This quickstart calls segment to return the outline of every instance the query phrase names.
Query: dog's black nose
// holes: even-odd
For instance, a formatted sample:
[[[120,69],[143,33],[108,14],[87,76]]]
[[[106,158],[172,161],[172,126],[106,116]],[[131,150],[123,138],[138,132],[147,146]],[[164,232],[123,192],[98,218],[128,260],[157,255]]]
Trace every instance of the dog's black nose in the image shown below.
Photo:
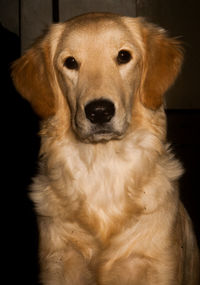
[[[85,113],[88,120],[90,120],[91,123],[96,124],[100,124],[107,123],[111,120],[115,113],[115,108],[114,104],[110,101],[105,99],[98,99],[100,100],[96,100],[92,101],[85,106]]]

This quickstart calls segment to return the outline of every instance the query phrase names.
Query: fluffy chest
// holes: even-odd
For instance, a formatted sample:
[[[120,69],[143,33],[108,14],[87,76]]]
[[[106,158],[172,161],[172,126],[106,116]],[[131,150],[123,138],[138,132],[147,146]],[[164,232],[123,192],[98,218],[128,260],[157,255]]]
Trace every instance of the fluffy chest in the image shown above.
[[[150,194],[144,188],[152,178],[154,171],[158,154],[154,147],[158,141],[155,137],[148,133],[140,132],[126,137],[123,141],[111,141],[105,144],[84,144],[65,139],[57,145],[55,145],[54,151],[50,157],[48,164],[48,176],[51,182],[50,187],[54,194],[52,200],[54,206],[57,201],[56,213],[57,215],[59,207],[62,216],[79,223],[90,231],[101,238],[102,240],[117,232],[132,220],[136,220],[140,211],[148,206],[146,202]],[[155,192],[156,185],[151,185],[150,190]],[[152,204],[152,209],[156,206]]]
[[[87,175],[82,181],[83,181],[82,185],[75,185],[80,192],[82,197],[82,201],[81,206],[78,213],[78,218],[81,223],[87,227],[89,227],[91,231],[95,233],[103,240],[107,237],[112,233],[117,231],[116,224],[117,223],[124,219],[125,208],[126,202],[126,192],[124,188],[125,184],[125,179],[122,175],[109,168],[101,169],[97,168],[94,175],[93,171]],[[88,181],[92,181],[91,184],[88,185]]]
[[[138,174],[133,169],[141,169],[139,164],[141,153],[142,152],[136,149],[134,153],[129,153],[128,147],[126,150],[109,143],[107,146],[103,145],[98,146],[85,145],[78,148],[65,148],[65,155],[69,157],[65,165],[65,172],[70,174],[70,181],[67,181],[67,192],[71,199],[71,201],[79,201],[78,206],[78,211],[76,211],[76,219],[85,227],[96,234],[102,240],[104,240],[114,233],[118,232],[122,225],[132,217],[133,212],[138,212],[137,198],[134,202],[133,192],[129,191],[133,189],[135,181],[134,174]],[[138,195],[137,190],[134,195]]]

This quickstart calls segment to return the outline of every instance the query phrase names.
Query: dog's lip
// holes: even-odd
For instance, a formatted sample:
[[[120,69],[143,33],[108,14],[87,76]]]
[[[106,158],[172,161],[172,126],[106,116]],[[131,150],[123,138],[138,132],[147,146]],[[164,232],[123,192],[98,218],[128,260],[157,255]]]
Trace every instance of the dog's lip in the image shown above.
[[[114,133],[110,130],[105,129],[102,129],[98,130],[94,130],[92,133],[92,135],[105,135],[103,134],[107,135],[105,134],[110,134]]]
[[[118,140],[122,138],[124,134],[123,134],[119,132],[114,131],[110,130],[102,129],[101,130],[97,130],[90,133],[82,139],[89,142],[104,142],[109,141],[115,139],[115,140],[117,139]]]

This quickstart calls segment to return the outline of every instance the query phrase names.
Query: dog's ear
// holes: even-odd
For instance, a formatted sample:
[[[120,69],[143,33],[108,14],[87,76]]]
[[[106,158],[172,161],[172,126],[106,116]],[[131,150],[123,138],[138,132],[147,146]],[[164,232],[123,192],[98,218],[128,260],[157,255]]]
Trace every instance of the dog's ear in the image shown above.
[[[30,102],[34,110],[42,119],[46,119],[50,116],[54,115],[56,110],[55,101],[55,96],[53,88],[55,88],[55,75],[53,69],[53,67],[50,42],[48,38],[50,38],[50,32],[47,32],[44,36],[37,41],[22,57],[15,61],[12,65],[12,77],[16,88],[21,95]]]
[[[142,19],[142,32],[144,47],[145,54],[143,58],[143,74],[141,92],[140,96],[142,102],[144,106],[150,109],[155,110],[159,108],[163,103],[163,95],[167,90],[174,82],[180,70],[181,65],[183,60],[183,50],[179,42],[175,39],[169,38],[164,30],[156,26],[147,23]]]

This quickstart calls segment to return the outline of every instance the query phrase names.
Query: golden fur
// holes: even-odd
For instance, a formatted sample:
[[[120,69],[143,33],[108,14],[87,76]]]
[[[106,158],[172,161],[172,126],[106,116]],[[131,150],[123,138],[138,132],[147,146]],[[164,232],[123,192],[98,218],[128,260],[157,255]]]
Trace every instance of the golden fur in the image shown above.
[[[177,182],[182,172],[181,164],[173,157],[166,141],[166,121],[163,106],[163,95],[176,78],[182,62],[182,52],[179,42],[168,37],[163,29],[148,23],[140,18],[121,17],[117,15],[96,13],[80,16],[66,22],[54,25],[18,60],[14,63],[12,73],[14,82],[21,95],[29,100],[37,114],[42,118],[41,129],[41,149],[40,170],[32,186],[31,197],[35,204],[39,224],[40,240],[41,282],[45,285],[76,285],[80,284],[117,285],[199,285],[199,262],[198,251],[190,220],[179,198]],[[100,126],[94,126],[85,116],[84,107],[87,103],[102,98],[114,101],[115,113],[109,124],[109,131],[96,132]],[[131,55],[130,61],[124,64],[118,64],[116,58],[120,50],[128,50]],[[78,68],[69,68],[65,66],[66,57],[74,56],[78,64]]]

